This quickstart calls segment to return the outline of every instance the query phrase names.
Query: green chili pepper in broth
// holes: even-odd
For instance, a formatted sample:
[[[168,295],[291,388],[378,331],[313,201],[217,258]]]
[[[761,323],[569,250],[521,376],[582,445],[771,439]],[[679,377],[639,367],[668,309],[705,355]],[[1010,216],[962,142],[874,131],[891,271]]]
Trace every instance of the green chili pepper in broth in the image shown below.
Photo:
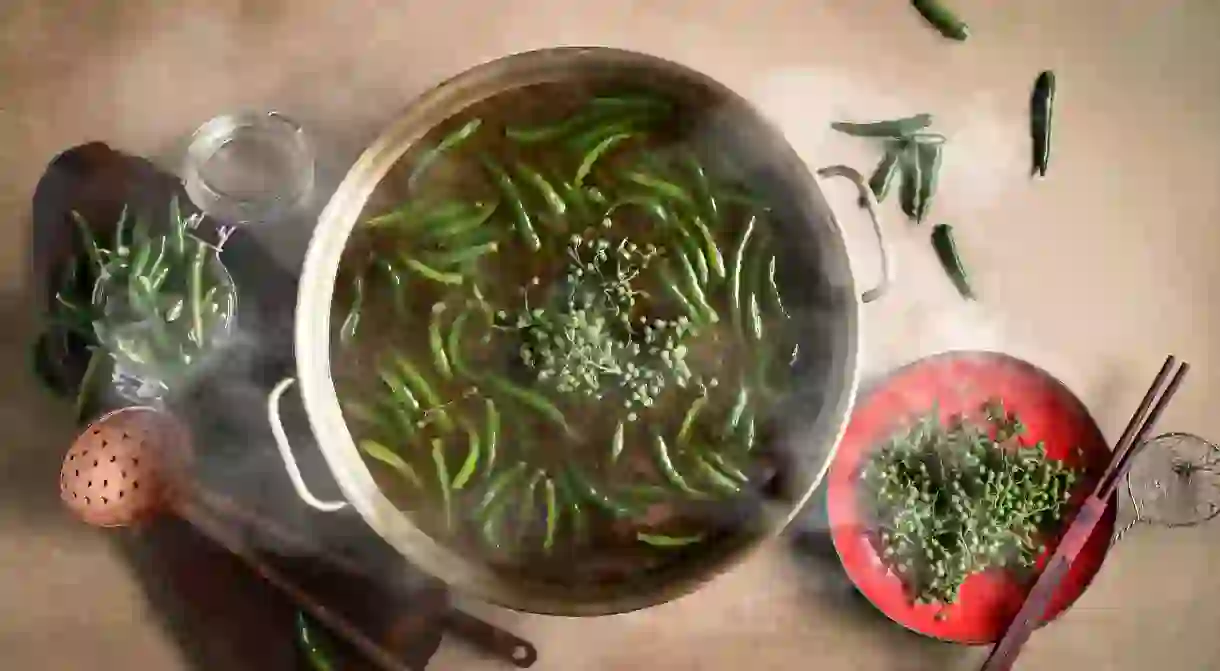
[[[903,154],[901,159],[902,181],[900,193],[902,211],[911,219],[918,221],[922,183],[921,167],[918,148],[916,144],[909,144]]]
[[[530,215],[526,207],[521,193],[515,182],[501,167],[488,157],[483,157],[483,163],[486,169],[492,176],[503,196],[508,202],[513,213],[516,229],[522,237],[528,248],[534,251],[541,249],[542,243],[536,232]]]
[[[467,454],[459,471],[454,477],[451,489],[462,490],[475,474],[479,461],[481,452],[478,432],[471,425],[462,422],[467,435]]]
[[[618,463],[617,462],[623,451],[625,439],[625,426],[624,422],[620,420],[617,424],[612,440],[610,456],[610,464]]]
[[[494,505],[498,505],[502,494],[518,478],[522,475],[527,467],[524,463],[518,462],[516,465],[493,476],[490,481],[474,511],[475,515],[480,516],[488,514]]]
[[[684,152],[684,160],[687,167],[694,177],[697,192],[703,206],[704,214],[715,228],[720,228],[722,224],[719,202],[712,188],[710,181],[702,164],[693,152]]]
[[[618,144],[632,137],[632,133],[616,133],[604,138],[592,149],[587,152],[582,159],[574,178],[573,184],[576,188],[580,188],[596,162]]]
[[[357,335],[362,314],[364,294],[364,275],[357,275],[352,282],[352,303],[340,329],[340,343],[346,347]]]
[[[496,463],[501,421],[498,410],[493,400],[489,398],[484,398],[486,415],[484,440],[486,455],[486,473],[491,473]]]
[[[439,490],[442,500],[443,510],[447,528],[452,529],[453,525],[451,482],[444,454],[444,445],[441,439],[437,438],[432,440],[431,456],[435,467]]]
[[[401,261],[412,271],[429,280],[444,284],[453,285],[459,285],[463,283],[465,278],[462,274],[454,272],[445,272],[432,267],[416,259],[404,256]]]
[[[666,288],[670,295],[686,313],[689,318],[696,324],[703,324],[705,317],[704,312],[693,303],[684,293],[678,281],[667,263],[660,263],[657,268],[662,283]]]
[[[740,493],[740,485],[733,479],[720,471],[701,455],[696,454],[693,459],[695,466],[705,483],[720,493],[728,495],[735,495]]]
[[[939,260],[960,294],[967,299],[973,299],[974,295],[969,283],[966,271],[956,247],[951,225],[941,224],[934,227],[931,240]]]
[[[691,196],[683,187],[648,173],[641,172],[634,170],[624,171],[622,177],[626,180],[639,185],[651,191],[664,198],[675,201],[685,206],[692,207],[694,202]]]
[[[922,113],[898,119],[872,122],[859,123],[849,122],[835,122],[831,124],[832,129],[850,135],[858,137],[883,138],[904,138],[931,125],[933,118],[931,114]]]
[[[561,499],[571,521],[571,530],[574,544],[582,543],[586,539],[588,531],[585,511],[581,503],[581,498],[571,483],[570,475],[562,471],[556,479],[557,493]]]
[[[553,216],[560,219],[566,214],[567,204],[550,182],[537,171],[522,162],[516,162],[515,168],[518,175],[538,191]]]
[[[702,321],[709,323],[719,323],[719,317],[708,301],[703,288],[700,283],[695,269],[687,255],[683,254],[676,254],[678,263],[687,279],[687,291],[693,303],[702,314]]]
[[[638,512],[631,506],[611,496],[597,487],[582,473],[573,465],[567,469],[568,478],[576,494],[593,505],[616,517],[623,518],[629,518],[635,516]]]
[[[444,269],[471,261],[498,251],[499,244],[495,240],[483,243],[476,244],[463,248],[450,251],[429,254],[426,258],[431,268]]]
[[[763,333],[763,320],[760,306],[757,294],[752,293],[749,297],[748,312],[748,316],[749,334],[756,340],[761,340]]]
[[[461,340],[465,324],[472,310],[466,309],[459,313],[452,323],[446,339],[444,348],[447,353],[447,357],[453,371],[464,377],[473,378],[473,374],[465,364],[461,350]]]
[[[413,468],[400,456],[391,449],[378,441],[367,439],[362,439],[357,444],[360,450],[368,456],[390,467],[399,473],[415,487],[422,488],[423,482]]]
[[[917,221],[921,224],[929,210],[937,188],[943,152],[941,143],[927,143],[915,142],[919,165],[920,183],[920,191],[917,215]]]
[[[194,255],[190,269],[188,295],[189,311],[191,318],[190,338],[197,346],[203,346],[203,340],[202,297],[203,299],[202,280],[203,267],[208,249],[201,241]]]
[[[428,330],[429,346],[436,369],[445,378],[452,378],[453,372],[444,344],[442,333],[444,311],[446,307],[444,303],[435,303],[431,309],[431,316]]]
[[[706,391],[694,400],[689,407],[684,417],[677,435],[676,442],[679,447],[685,447],[689,445],[692,430],[699,415],[708,401],[708,397]]]
[[[1056,87],[1056,79],[1053,71],[1043,71],[1036,80],[1032,95],[1030,116],[1033,156],[1033,172],[1045,178],[1049,162],[1052,132],[1053,110]]]
[[[558,122],[550,123],[530,128],[514,127],[505,127],[505,136],[514,141],[521,144],[533,144],[558,139],[571,134],[592,123],[596,123],[606,118],[608,111],[602,110],[587,109],[570,116]]]
[[[727,439],[735,433],[746,410],[749,400],[749,391],[743,379],[739,385],[737,394],[733,405],[726,420],[722,433],[723,437]]]
[[[747,454],[752,451],[756,444],[756,420],[752,411],[746,418],[743,427],[742,442],[744,450]]]
[[[408,189],[414,189],[417,183],[428,170],[442,155],[463,143],[473,136],[482,124],[482,119],[474,118],[442,139],[436,146],[426,152],[416,164],[408,178]]]
[[[499,207],[499,200],[488,203],[476,203],[474,211],[462,216],[455,216],[419,232],[424,240],[438,241],[444,241],[480,228],[489,220]]]
[[[730,279],[729,301],[733,324],[741,333],[743,324],[742,315],[742,277],[746,251],[758,217],[753,214],[747,221],[733,258]]]
[[[714,238],[701,217],[695,216],[690,220],[703,244],[703,250],[706,255],[708,264],[718,278],[724,279],[726,275],[726,270],[722,254]]]
[[[670,455],[668,446],[660,433],[653,431],[652,435],[654,450],[654,458],[659,471],[671,485],[688,494],[697,496],[701,493],[692,487],[677,470]]]
[[[913,5],[925,19],[945,37],[959,41],[965,41],[969,36],[969,29],[966,23],[959,18],[939,0],[912,0]]]
[[[705,457],[721,471],[733,479],[739,484],[745,485],[748,481],[748,476],[735,465],[729,462],[722,454],[715,452],[708,452]]]
[[[296,614],[295,626],[297,642],[303,652],[312,671],[336,671],[337,667],[333,664],[329,652],[324,648],[322,639],[310,624],[303,612],[298,610]]]
[[[441,400],[430,383],[408,359],[399,354],[395,354],[393,358],[405,382],[405,388],[409,389],[422,398],[428,410],[441,406]],[[446,427],[451,430],[452,426]]]
[[[557,494],[554,480],[547,478],[544,483],[544,494],[546,510],[546,520],[545,533],[543,545],[544,550],[548,552],[552,549],[554,542],[555,534],[558,526],[560,513],[557,501]]]
[[[705,534],[700,534],[685,536],[675,536],[659,534],[645,533],[647,532],[637,532],[637,540],[654,547],[665,548],[673,548],[686,546],[701,542],[705,538]]]
[[[391,397],[398,403],[408,408],[413,412],[417,412],[421,409],[418,401],[411,389],[404,383],[402,379],[383,366],[379,369],[377,373],[379,377],[391,393]]]
[[[519,534],[524,534],[535,521],[536,509],[535,505],[537,488],[545,475],[540,469],[534,473],[522,489],[518,510],[517,521]]]
[[[489,375],[484,378],[489,385],[496,391],[517,401],[531,408],[563,430],[569,435],[575,435],[561,411],[547,399],[538,393],[520,387],[508,380],[497,375]]]

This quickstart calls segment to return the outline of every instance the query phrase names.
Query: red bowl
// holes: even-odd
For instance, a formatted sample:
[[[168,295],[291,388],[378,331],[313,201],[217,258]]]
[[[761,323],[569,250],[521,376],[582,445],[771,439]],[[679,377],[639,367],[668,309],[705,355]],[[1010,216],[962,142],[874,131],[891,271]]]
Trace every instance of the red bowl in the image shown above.
[[[988,399],[1002,398],[1006,409],[1017,414],[1028,429],[1023,442],[1045,441],[1048,457],[1064,461],[1085,473],[1068,508],[1073,511],[1091,490],[1110,460],[1110,448],[1082,403],[1056,378],[1029,363],[1001,354],[988,352],[952,352],[926,358],[900,369],[873,389],[854,411],[828,475],[828,513],[833,543],[850,578],[863,595],[889,618],[915,632],[947,641],[980,645],[996,642],[1019,610],[1034,578],[1021,579],[1009,571],[990,571],[972,576],[963,583],[957,603],[947,606],[915,605],[898,577],[887,568],[878,555],[862,495],[860,472],[870,453],[897,432],[938,407],[942,422],[961,414],[974,415]],[[1042,620],[1045,624],[1062,613],[1083,593],[1101,566],[1110,545],[1117,508],[1116,496],[1059,586]],[[1059,542],[1059,537],[1047,541],[1047,553],[1037,559],[1039,570]],[[1074,514],[1067,515],[1061,530],[1068,526]]]

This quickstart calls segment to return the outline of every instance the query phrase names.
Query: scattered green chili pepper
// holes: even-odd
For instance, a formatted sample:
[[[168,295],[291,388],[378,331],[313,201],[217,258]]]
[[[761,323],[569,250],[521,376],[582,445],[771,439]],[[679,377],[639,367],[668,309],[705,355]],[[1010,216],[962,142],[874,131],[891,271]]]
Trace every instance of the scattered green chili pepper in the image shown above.
[[[939,174],[942,158],[942,144],[925,143],[915,142],[919,166],[920,180],[921,184],[917,214],[917,222],[922,223],[930,207],[937,188]]]
[[[688,256],[684,254],[676,254],[677,261],[687,279],[686,288],[692,302],[702,315],[701,321],[705,323],[719,323],[719,316],[709,302],[699,280],[697,273]]]
[[[895,176],[899,171],[899,160],[905,147],[905,142],[889,142],[886,146],[885,154],[870,178],[869,183],[870,188],[878,202],[883,201],[887,194]]]
[[[451,483],[444,455],[444,445],[441,439],[437,438],[432,441],[431,455],[435,466],[439,489],[442,499],[443,510],[447,528],[451,529],[453,525]]]
[[[441,405],[440,399],[432,386],[413,364],[405,357],[399,354],[394,354],[393,359],[405,382],[404,388],[410,390],[423,399],[423,402],[427,409],[432,409]]]
[[[351,305],[340,329],[340,343],[347,346],[356,336],[359,328],[363,306],[364,292],[364,279],[363,275],[357,275],[352,282],[352,290],[353,296]]]
[[[578,495],[592,504],[616,517],[627,518],[632,517],[638,513],[634,508],[612,497],[597,487],[582,473],[573,465],[567,469],[569,480]]]
[[[1045,178],[1050,158],[1054,99],[1056,90],[1056,79],[1053,71],[1043,71],[1036,80],[1031,99],[1031,110],[1030,115],[1033,155],[1033,172]]]
[[[904,138],[931,125],[933,118],[930,114],[922,113],[898,119],[865,123],[843,122],[835,122],[830,125],[835,130],[850,135],[858,137],[889,138]]]
[[[960,19],[939,0],[912,0],[913,5],[925,19],[945,37],[959,41],[965,41],[969,36],[969,30],[967,24]]]
[[[740,485],[733,479],[718,469],[705,459],[703,455],[695,455],[693,460],[696,467],[706,483],[716,490],[724,494],[733,495],[740,493]]]
[[[569,145],[575,150],[582,153],[587,153],[608,137],[625,134],[631,135],[646,130],[649,119],[647,115],[632,114],[611,123],[595,126],[575,136],[569,141]]]
[[[645,94],[632,94],[630,95],[598,96],[589,101],[589,106],[593,108],[603,108],[621,111],[634,110],[647,111],[657,113],[668,114],[672,108],[671,103],[665,99]]]
[[[720,228],[722,224],[721,215],[718,199],[713,190],[710,181],[702,164],[696,154],[688,151],[684,153],[684,162],[694,178],[697,193],[703,205],[703,213],[715,228]]]
[[[617,424],[612,440],[610,459],[611,464],[615,464],[622,453],[624,448],[625,432],[625,426],[624,422],[620,420]]]
[[[496,462],[500,428],[500,417],[497,407],[492,399],[486,397],[485,402],[486,417],[485,430],[486,468],[488,473],[492,472]]]
[[[749,397],[749,392],[743,380],[739,385],[737,394],[733,405],[726,420],[724,428],[722,430],[722,437],[727,439],[735,433],[747,408]]]
[[[760,306],[757,294],[751,293],[748,304],[748,317],[749,333],[754,340],[761,340],[763,333],[763,320]]]
[[[508,202],[513,212],[516,228],[526,244],[533,252],[541,249],[542,243],[536,232],[530,215],[524,203],[521,192],[514,181],[501,167],[488,157],[483,157],[483,164],[495,181],[503,196]]]
[[[453,374],[452,367],[445,349],[442,333],[442,321],[446,305],[442,302],[437,302],[431,309],[431,317],[428,331],[429,345],[434,363],[438,372],[445,378],[451,378]]]
[[[699,534],[687,536],[675,536],[659,534],[645,533],[647,532],[637,532],[637,539],[646,544],[656,547],[669,548],[686,546],[700,542],[705,538],[705,534]]]
[[[449,251],[433,253],[427,256],[428,265],[433,268],[442,269],[462,264],[489,254],[495,253],[500,245],[495,241],[491,241]]]
[[[303,612],[298,610],[296,614],[295,627],[297,641],[312,671],[335,671],[337,667],[332,662],[329,651],[325,649],[322,637],[316,633]]]
[[[414,189],[417,182],[426,172],[443,154],[464,142],[474,135],[483,122],[480,118],[474,118],[455,131],[446,136],[437,145],[426,152],[420,159],[408,177],[408,189]]]
[[[724,279],[726,275],[726,270],[722,254],[707,226],[699,216],[695,216],[690,220],[692,224],[698,232],[699,236],[703,242],[703,250],[706,255],[709,266],[718,278]]]
[[[695,323],[703,323],[706,317],[705,313],[692,302],[683,292],[668,263],[660,263],[658,267],[658,272],[662,282],[672,297],[686,313],[689,318]]]
[[[734,254],[730,279],[730,285],[729,300],[733,323],[740,333],[742,330],[742,277],[747,245],[753,232],[757,217],[753,214],[747,221],[740,240]]]
[[[525,389],[502,377],[495,375],[489,375],[485,379],[489,385],[499,392],[531,408],[561,428],[569,435],[574,435],[563,414],[558,408],[547,399],[538,393]]]
[[[490,219],[499,207],[499,200],[488,203],[477,203],[475,211],[463,216],[457,216],[433,226],[420,232],[422,239],[436,241],[445,241],[480,228]]]
[[[185,231],[187,227],[187,221],[183,218],[177,194],[171,198],[170,208],[171,218],[171,232],[173,236],[174,247],[173,252],[179,256],[184,255],[186,251],[185,238]]]
[[[481,451],[478,432],[472,427],[464,422],[464,427],[467,434],[467,454],[459,471],[454,477],[452,485],[452,490],[462,490],[474,475],[477,469]]]
[[[654,458],[658,469],[668,482],[683,492],[697,496],[701,493],[693,488],[677,470],[671,458],[668,446],[661,434],[653,431]]]
[[[452,369],[464,377],[473,378],[473,373],[466,367],[461,350],[461,339],[465,324],[470,314],[470,308],[459,313],[452,323],[445,344],[445,350]]]
[[[940,262],[961,295],[967,299],[973,299],[974,295],[969,283],[967,274],[956,247],[951,226],[944,224],[935,226],[932,233],[932,243]]]
[[[748,481],[748,476],[736,466],[728,461],[722,454],[715,452],[708,452],[706,456],[718,469],[732,478],[739,484],[746,484]]]
[[[405,461],[402,457],[380,442],[370,439],[363,439],[358,442],[359,449],[368,456],[392,468],[399,473],[413,485],[419,488],[423,488],[423,482],[410,464]]]
[[[548,552],[552,549],[556,530],[558,525],[560,512],[558,507],[555,483],[552,479],[547,478],[544,483],[544,493],[546,509],[546,523],[544,540],[543,545],[544,550]]]
[[[574,177],[573,184],[576,188],[580,188],[596,161],[618,144],[632,137],[632,133],[617,133],[609,136],[600,141],[595,147],[585,154]]]
[[[902,168],[902,181],[900,194],[902,211],[911,219],[918,221],[922,183],[921,169],[918,145],[910,144],[903,153],[901,160]]]
[[[693,206],[694,202],[691,196],[683,187],[650,174],[632,170],[623,173],[622,177],[628,181],[633,182],[648,189],[664,198],[675,201],[687,206]]]
[[[519,462],[511,468],[493,476],[488,486],[476,507],[474,513],[479,516],[486,515],[490,510],[500,500],[501,494],[526,470],[526,464]]]
[[[680,447],[686,447],[690,443],[691,432],[700,413],[709,400],[706,391],[691,403],[682,421],[676,440],[676,444]]]
[[[191,319],[190,339],[197,345],[202,346],[204,342],[202,307],[203,292],[202,287],[202,272],[208,248],[200,243],[192,261],[188,283],[188,300]]]
[[[752,412],[745,419],[742,440],[744,451],[748,453],[754,449],[756,441],[756,421]]]
[[[515,166],[516,171],[519,176],[534,187],[542,196],[553,217],[563,217],[566,212],[567,204],[550,182],[538,172],[522,162],[517,162]]]
[[[603,110],[588,109],[568,117],[560,121],[529,128],[509,127],[505,129],[505,136],[514,141],[523,144],[530,144],[554,140],[571,134],[590,124],[606,118],[607,112]]]
[[[430,280],[441,283],[451,285],[461,285],[464,281],[464,276],[459,273],[442,271],[434,268],[414,258],[403,256],[402,261],[408,268],[423,277]]]

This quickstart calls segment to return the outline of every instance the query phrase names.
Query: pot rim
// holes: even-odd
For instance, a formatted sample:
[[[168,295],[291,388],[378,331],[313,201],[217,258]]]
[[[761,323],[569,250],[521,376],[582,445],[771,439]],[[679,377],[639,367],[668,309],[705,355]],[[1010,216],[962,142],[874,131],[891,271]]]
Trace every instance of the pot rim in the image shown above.
[[[604,47],[557,47],[508,55],[473,67],[435,86],[412,103],[357,159],[319,217],[307,251],[300,278],[294,330],[297,373],[308,422],[324,458],[344,497],[382,538],[416,566],[462,593],[509,608],[543,614],[588,616],[621,613],[657,605],[691,593],[723,571],[704,570],[664,582],[645,596],[633,591],[621,597],[609,590],[601,600],[559,600],[552,594],[538,595],[509,583],[504,574],[478,562],[472,562],[422,531],[381,492],[346,426],[331,372],[331,305],[342,253],[364,205],[390,169],[440,121],[500,91],[487,92],[497,72],[510,64],[516,69],[544,71],[557,60],[588,59],[591,64],[612,63],[670,70],[735,100],[781,141],[796,162],[808,197],[826,214],[844,262],[843,283],[851,302],[844,306],[848,334],[839,365],[843,388],[829,398],[818,414],[833,417],[833,424],[817,433],[828,442],[825,459],[806,488],[785,514],[769,521],[765,531],[725,553],[718,563],[732,567],[776,536],[796,517],[825,477],[844,432],[857,391],[860,302],[841,230],[813,177],[779,130],[746,100],[722,84],[689,67],[653,55]]]

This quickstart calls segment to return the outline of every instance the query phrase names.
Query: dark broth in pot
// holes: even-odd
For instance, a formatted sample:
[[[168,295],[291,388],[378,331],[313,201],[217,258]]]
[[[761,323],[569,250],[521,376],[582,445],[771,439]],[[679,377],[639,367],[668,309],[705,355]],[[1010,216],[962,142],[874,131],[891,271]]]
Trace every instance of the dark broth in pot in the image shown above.
[[[767,432],[767,412],[788,389],[797,343],[776,278],[784,263],[769,207],[736,176],[734,160],[698,133],[706,113],[649,91],[543,84],[495,95],[441,124],[383,179],[344,251],[335,306],[334,375],[348,425],[385,494],[431,535],[508,571],[559,584],[615,580],[665,565],[760,513],[758,502],[774,473]]]

